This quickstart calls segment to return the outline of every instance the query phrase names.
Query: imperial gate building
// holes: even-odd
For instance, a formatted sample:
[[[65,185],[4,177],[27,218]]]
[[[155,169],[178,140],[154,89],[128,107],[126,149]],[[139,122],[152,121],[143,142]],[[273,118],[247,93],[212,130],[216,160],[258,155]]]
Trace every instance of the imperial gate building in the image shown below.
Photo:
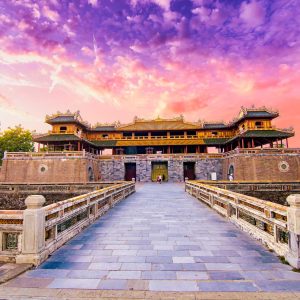
[[[49,116],[46,116],[46,122],[52,126],[52,130],[47,134],[35,139],[35,142],[46,145],[49,151],[80,150],[85,150],[92,153],[100,153],[105,149],[112,149],[112,155],[152,154],[157,153],[163,154],[194,153],[207,153],[209,147],[215,147],[221,152],[226,152],[238,148],[250,148],[261,147],[267,145],[274,148],[274,144],[282,146],[285,139],[288,148],[288,138],[295,134],[290,130],[284,129],[276,129],[271,121],[279,116],[278,112],[274,112],[266,109],[246,109],[242,108],[238,117],[230,123],[222,123],[200,122],[195,123],[185,121],[182,116],[174,119],[163,119],[159,118],[152,120],[147,120],[135,118],[133,122],[129,124],[122,124],[118,123],[110,124],[98,124],[91,126],[86,122],[83,121],[79,113],[60,113]]]
[[[118,122],[111,124],[97,124],[93,127],[83,120],[78,112],[59,113],[46,117],[46,122],[53,127],[48,133],[35,136],[34,140],[38,145],[38,152],[32,153],[7,153],[3,161],[2,170],[0,174],[0,181],[7,182],[74,182],[123,180],[150,181],[155,181],[158,175],[162,175],[164,181],[180,182],[187,178],[192,179],[211,180],[228,179],[228,175],[232,174],[235,180],[297,180],[300,176],[300,164],[299,149],[288,149],[288,139],[294,136],[294,129],[279,129],[274,126],[273,120],[279,116],[278,112],[264,108],[242,108],[237,118],[228,123],[220,122],[188,122],[182,117],[171,119],[164,119],[160,118],[149,120],[135,118],[131,124],[122,124]]]

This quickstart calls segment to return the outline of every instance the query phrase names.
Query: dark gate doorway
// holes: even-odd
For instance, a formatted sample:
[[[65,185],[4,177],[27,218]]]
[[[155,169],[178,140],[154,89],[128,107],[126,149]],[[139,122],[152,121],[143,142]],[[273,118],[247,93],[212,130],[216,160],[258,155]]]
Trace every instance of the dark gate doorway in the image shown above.
[[[125,163],[125,181],[132,181],[132,178],[135,178],[136,180],[136,163]]]
[[[164,181],[168,181],[168,163],[166,162],[152,162],[152,172],[151,177],[152,181],[157,181],[158,176],[162,176],[162,180]]]
[[[187,180],[194,180],[196,179],[195,172],[195,162],[185,162],[183,163],[184,175],[184,179],[187,178],[189,179]]]

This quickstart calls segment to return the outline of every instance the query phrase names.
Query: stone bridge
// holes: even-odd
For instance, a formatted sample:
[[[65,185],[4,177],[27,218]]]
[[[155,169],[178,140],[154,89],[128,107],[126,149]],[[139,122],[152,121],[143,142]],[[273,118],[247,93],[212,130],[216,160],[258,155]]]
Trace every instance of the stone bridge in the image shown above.
[[[134,290],[153,291],[205,291],[246,292],[269,291],[300,291],[300,273],[293,272],[291,266],[282,263],[275,253],[270,251],[259,242],[251,237],[221,215],[222,211],[215,211],[202,202],[185,192],[183,184],[155,184],[146,183],[138,185],[136,192],[112,208],[104,215],[60,248],[46,261],[36,268],[7,283],[4,287],[12,289],[16,287],[31,288],[64,289]],[[219,203],[220,209],[228,210],[225,204]],[[237,208],[231,204],[232,208],[237,212]],[[281,214],[277,208],[276,213]]]

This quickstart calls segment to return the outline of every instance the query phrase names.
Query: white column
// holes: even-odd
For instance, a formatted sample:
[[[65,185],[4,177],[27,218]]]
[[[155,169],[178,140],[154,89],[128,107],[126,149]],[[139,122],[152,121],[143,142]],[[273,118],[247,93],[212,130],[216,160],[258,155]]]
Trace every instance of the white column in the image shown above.
[[[22,248],[22,253],[16,257],[16,263],[31,263],[35,265],[38,265],[46,258],[44,253],[45,247],[45,210],[42,208],[45,202],[44,196],[40,195],[32,195],[27,197],[25,201],[27,208],[23,213],[23,225]]]
[[[295,194],[288,197],[287,196],[287,200],[290,206],[291,207],[288,207],[287,219],[289,235],[289,251],[286,258],[290,265],[294,267],[295,268],[300,268],[300,194]]]

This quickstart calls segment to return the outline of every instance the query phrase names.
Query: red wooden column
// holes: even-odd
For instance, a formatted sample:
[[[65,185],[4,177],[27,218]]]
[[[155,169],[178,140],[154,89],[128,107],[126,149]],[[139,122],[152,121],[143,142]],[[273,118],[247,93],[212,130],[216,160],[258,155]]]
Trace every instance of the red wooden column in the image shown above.
[[[79,141],[78,142],[78,146],[77,144],[78,148],[77,146],[78,151],[81,151],[81,146]]]
[[[289,148],[288,141],[287,137],[286,140],[286,148]]]
[[[253,137],[252,140],[252,148],[255,148],[255,145]]]
[[[244,141],[243,137],[242,140],[242,148],[245,148]]]

